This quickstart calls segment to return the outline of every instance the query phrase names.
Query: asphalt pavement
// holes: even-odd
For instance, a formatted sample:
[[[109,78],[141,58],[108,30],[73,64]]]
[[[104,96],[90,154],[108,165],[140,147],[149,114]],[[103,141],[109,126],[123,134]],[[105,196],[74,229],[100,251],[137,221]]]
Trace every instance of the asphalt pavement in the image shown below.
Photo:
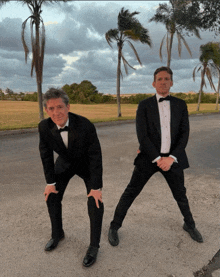
[[[136,155],[138,147],[134,121],[105,123],[95,124],[101,144],[103,154],[104,180],[103,196],[105,207],[101,245],[97,261],[91,268],[83,268],[82,261],[89,243],[89,219],[87,213],[87,203],[86,190],[82,180],[77,176],[72,179],[69,184],[63,200],[63,218],[66,237],[53,252],[49,253],[44,252],[44,247],[50,236],[50,225],[43,194],[45,183],[38,148],[38,134],[36,129],[15,131],[0,132],[0,172],[1,176],[0,185],[1,189],[0,200],[1,219],[0,224],[1,233],[0,248],[0,277],[7,277],[126,277],[187,277],[198,276],[215,277],[220,276],[219,231],[219,212],[220,148],[219,140],[220,136],[220,114],[208,115],[190,116],[190,125],[191,129],[189,142],[186,149],[191,167],[185,171],[185,182],[191,209],[195,219],[197,227],[203,235],[204,243],[200,244],[192,240],[182,228],[183,222],[181,215],[165,181],[160,173],[155,174],[149,181],[130,209],[122,227],[119,231],[120,243],[116,248],[109,245],[107,237],[109,225],[120,196],[129,182],[133,169],[133,161]]]

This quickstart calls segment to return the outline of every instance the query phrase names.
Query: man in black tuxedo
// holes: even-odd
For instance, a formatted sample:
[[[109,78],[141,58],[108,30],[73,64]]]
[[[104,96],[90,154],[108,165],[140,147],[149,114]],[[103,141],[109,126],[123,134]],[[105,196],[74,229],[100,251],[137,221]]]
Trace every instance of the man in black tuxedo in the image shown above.
[[[185,101],[176,98],[169,95],[170,88],[173,84],[172,77],[173,73],[171,69],[167,67],[160,67],[154,73],[154,81],[152,85],[156,90],[156,95],[140,102],[137,110],[136,121],[136,127],[138,140],[140,145],[137,157],[134,162],[135,167],[130,182],[122,195],[116,208],[113,220],[110,225],[108,238],[111,245],[115,246],[119,244],[118,229],[120,228],[130,206],[153,174],[160,171],[166,180],[184,218],[184,222],[183,229],[188,232],[193,239],[198,242],[203,242],[202,236],[197,229],[193,218],[191,214],[184,184],[184,177],[183,170],[189,166],[185,150],[188,141],[189,133],[189,124],[187,107]]]
[[[75,174],[81,177],[84,181],[86,186],[88,199],[88,212],[90,220],[90,245],[82,264],[87,267],[93,264],[96,260],[99,247],[104,207],[102,201],[102,158],[101,149],[94,125],[87,118],[69,112],[70,107],[68,97],[65,92],[59,89],[50,88],[44,95],[44,105],[49,118],[41,121],[39,124],[39,134],[40,138],[39,149],[47,185],[44,192],[52,227],[52,234],[51,238],[45,247],[45,251],[50,251],[56,248],[60,240],[64,238],[64,233],[62,223],[62,198],[69,181]],[[53,152],[57,152],[58,156],[54,164],[54,157]]]

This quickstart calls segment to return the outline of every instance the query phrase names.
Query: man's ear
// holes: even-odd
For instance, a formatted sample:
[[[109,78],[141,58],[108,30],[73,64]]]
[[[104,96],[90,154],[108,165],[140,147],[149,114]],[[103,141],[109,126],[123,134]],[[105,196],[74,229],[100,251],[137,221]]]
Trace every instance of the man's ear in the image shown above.
[[[155,89],[155,80],[152,84],[152,85]]]
[[[70,104],[68,104],[67,107],[68,111],[70,111]]]

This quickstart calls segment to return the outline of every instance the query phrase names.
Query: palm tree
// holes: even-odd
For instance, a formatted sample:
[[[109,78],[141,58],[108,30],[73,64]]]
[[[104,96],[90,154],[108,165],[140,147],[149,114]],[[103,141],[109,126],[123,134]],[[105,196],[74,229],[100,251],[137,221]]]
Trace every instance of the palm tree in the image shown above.
[[[159,54],[162,62],[162,48],[166,37],[167,59],[167,66],[170,67],[171,61],[171,57],[173,41],[175,33],[176,33],[178,41],[178,53],[181,58],[181,53],[182,47],[181,43],[182,41],[191,57],[192,55],[191,51],[184,37],[183,38],[182,30],[184,29],[195,34],[197,38],[201,38],[198,30],[197,25],[192,22],[190,24],[186,23],[184,27],[184,23],[182,19],[187,14],[182,11],[190,1],[170,0],[171,6],[164,4],[159,4],[159,8],[157,8],[156,13],[149,21],[150,22],[154,21],[157,23],[159,22],[164,24],[166,28],[167,32],[163,38],[160,45]]]
[[[208,80],[211,87],[212,88],[215,90],[215,88],[214,84],[212,80],[212,76],[211,69],[213,65],[213,64],[209,61],[214,59],[214,53],[212,45],[209,43],[200,46],[200,55],[201,53],[199,60],[200,60],[200,64],[199,64],[194,68],[193,73],[193,79],[195,82],[195,75],[196,71],[201,71],[201,82],[200,86],[198,102],[197,109],[196,111],[199,111],[201,100],[202,91],[204,84],[206,88],[205,76],[206,76]]]
[[[216,105],[215,110],[218,110],[219,108],[219,99],[220,81],[220,43],[216,42],[210,42],[209,44],[213,51],[213,57],[212,59],[213,63],[211,64],[213,68],[213,70],[212,72],[214,76],[218,77],[218,83],[217,90],[215,90],[216,96]]]
[[[122,8],[118,15],[118,28],[114,29],[110,29],[105,35],[105,37],[111,48],[112,46],[111,44],[114,39],[117,42],[118,52],[117,78],[117,97],[118,113],[118,117],[121,117],[120,94],[120,76],[122,76],[121,67],[121,59],[122,59],[124,66],[126,74],[128,74],[128,66],[135,70],[135,68],[131,66],[125,58],[122,52],[123,46],[126,41],[132,49],[140,65],[142,65],[140,59],[136,50],[131,41],[138,41],[148,44],[151,48],[151,40],[148,34],[148,30],[142,26],[140,22],[133,16],[139,14],[139,12],[130,13],[129,10],[125,10]]]
[[[33,76],[33,70],[35,69],[37,85],[38,96],[39,110],[39,116],[41,121],[44,118],[42,98],[42,92],[43,70],[44,53],[45,47],[45,29],[43,20],[41,16],[42,10],[42,5],[48,2],[58,2],[60,1],[44,0],[21,0],[22,3],[27,5],[31,12],[31,16],[30,16],[23,22],[22,27],[22,34],[21,32],[22,41],[25,53],[25,60],[27,64],[27,57],[29,53],[29,50],[26,43],[25,38],[25,30],[27,21],[30,20],[31,37],[32,55],[31,76]],[[60,0],[65,2],[68,0]]]

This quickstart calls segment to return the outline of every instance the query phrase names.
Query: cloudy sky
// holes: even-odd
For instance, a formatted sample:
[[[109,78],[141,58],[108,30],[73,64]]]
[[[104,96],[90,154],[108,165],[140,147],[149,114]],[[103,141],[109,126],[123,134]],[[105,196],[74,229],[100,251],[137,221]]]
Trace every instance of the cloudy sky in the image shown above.
[[[153,93],[152,82],[152,75],[156,68],[166,64],[166,52],[164,47],[164,58],[162,63],[159,58],[159,49],[161,41],[166,32],[165,27],[161,24],[149,23],[149,19],[154,15],[159,3],[164,3],[169,1],[70,1],[66,3],[58,3],[42,6],[42,15],[46,29],[46,47],[43,77],[43,93],[51,86],[60,87],[66,84],[79,83],[84,80],[89,80],[96,86],[99,92],[107,94],[116,94],[117,47],[115,42],[111,49],[105,39],[105,33],[110,29],[117,28],[117,16],[122,7],[132,12],[137,11],[141,13],[136,17],[149,32],[153,44],[152,49],[147,45],[136,42],[133,43],[141,59],[143,66],[139,66],[132,51],[128,45],[124,45],[123,52],[130,64],[136,67],[135,71],[131,69],[128,76],[123,72],[124,77],[121,83],[121,93]],[[11,1],[0,8],[0,89],[10,88],[15,92],[37,91],[35,77],[30,78],[31,59],[29,58],[26,65],[24,53],[21,41],[21,24],[30,14],[28,7],[16,1]],[[182,50],[182,57],[178,58],[177,39],[174,39],[171,67],[174,73],[174,85],[171,92],[184,92],[193,91],[198,92],[200,84],[200,73],[197,74],[196,83],[192,78],[193,69],[199,62],[199,45],[212,41],[217,41],[212,32],[201,32],[202,40],[192,37],[185,36],[192,52],[192,59],[183,45]],[[30,47],[30,26],[28,22],[26,33],[26,37]],[[209,86],[204,91],[212,92]]]

